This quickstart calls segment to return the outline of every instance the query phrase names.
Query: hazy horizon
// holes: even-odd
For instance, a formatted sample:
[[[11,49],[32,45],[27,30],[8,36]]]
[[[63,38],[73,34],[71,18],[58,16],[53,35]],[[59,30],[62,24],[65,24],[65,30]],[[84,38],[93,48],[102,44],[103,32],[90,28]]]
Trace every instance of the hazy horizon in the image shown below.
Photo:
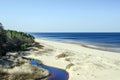
[[[120,10],[120,1],[118,0],[76,0],[33,0],[35,1],[31,0],[2,0],[0,3],[0,21],[6,29],[10,29],[27,32],[120,32]]]

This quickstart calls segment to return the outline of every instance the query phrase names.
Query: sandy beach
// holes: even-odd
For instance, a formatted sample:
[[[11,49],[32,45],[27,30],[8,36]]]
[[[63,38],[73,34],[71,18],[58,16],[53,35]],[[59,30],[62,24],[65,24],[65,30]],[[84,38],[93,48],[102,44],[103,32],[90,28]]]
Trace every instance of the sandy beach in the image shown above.
[[[45,47],[42,49],[37,49],[36,51],[32,51],[30,55],[29,55],[25,57],[37,59],[42,61],[43,63],[44,64],[50,66],[55,67],[66,70],[69,74],[69,80],[120,80],[120,54],[115,52],[105,51],[94,49],[75,44],[59,42],[60,41],[52,41],[45,39],[36,39],[36,42],[40,42],[39,43]]]

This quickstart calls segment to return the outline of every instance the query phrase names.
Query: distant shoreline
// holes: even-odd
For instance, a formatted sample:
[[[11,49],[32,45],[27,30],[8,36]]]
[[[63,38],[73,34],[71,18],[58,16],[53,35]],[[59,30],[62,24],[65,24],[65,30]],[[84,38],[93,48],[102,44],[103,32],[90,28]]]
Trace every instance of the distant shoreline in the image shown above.
[[[47,40],[57,41],[64,42],[69,43],[67,42],[71,43],[80,44],[87,46],[86,47],[97,49],[98,49],[106,51],[107,49],[107,51],[118,52],[119,54],[120,50],[120,36],[119,38],[120,33],[64,33],[60,32],[62,33],[30,33],[33,35],[37,38],[43,38]]]
[[[120,53],[120,50],[118,52],[118,50],[114,50],[114,47],[108,47],[108,44],[107,47],[105,47],[102,45],[103,46],[92,44],[91,42],[90,44],[88,43],[76,42],[78,41],[72,42],[67,42],[66,40],[66,43],[74,44],[84,46],[82,47],[87,47],[88,48],[100,50],[107,51]],[[120,48],[118,47],[119,50]]]
[[[120,53],[120,47],[114,47],[113,45],[113,48],[111,44],[110,47],[108,44],[104,44],[100,45],[100,43],[98,44],[87,42],[86,43],[81,41],[67,40],[61,39],[63,40],[59,39],[47,38],[42,38],[44,37],[40,38],[36,37],[36,39],[42,39],[47,40],[60,42],[74,44],[78,45],[89,48],[94,49],[100,50],[113,52]],[[117,49],[117,50],[116,51],[116,49]]]

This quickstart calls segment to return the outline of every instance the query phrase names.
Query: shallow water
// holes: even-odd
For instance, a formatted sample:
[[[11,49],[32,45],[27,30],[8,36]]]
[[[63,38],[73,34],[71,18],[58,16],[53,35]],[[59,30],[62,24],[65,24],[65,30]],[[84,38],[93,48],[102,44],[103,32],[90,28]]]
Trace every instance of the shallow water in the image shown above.
[[[67,41],[65,40],[69,41],[73,41],[83,43],[85,43],[97,46],[98,47],[101,49],[105,49],[106,51],[106,49],[110,51],[119,52],[120,52],[120,33],[30,33],[33,35],[38,38],[46,38],[52,40],[63,41]]]
[[[49,70],[50,74],[49,78],[48,76],[47,79],[48,80],[68,80],[68,76],[69,76],[67,72],[64,70],[52,67],[44,65],[38,64],[38,60],[32,60],[29,62],[33,65],[35,65],[43,68]]]

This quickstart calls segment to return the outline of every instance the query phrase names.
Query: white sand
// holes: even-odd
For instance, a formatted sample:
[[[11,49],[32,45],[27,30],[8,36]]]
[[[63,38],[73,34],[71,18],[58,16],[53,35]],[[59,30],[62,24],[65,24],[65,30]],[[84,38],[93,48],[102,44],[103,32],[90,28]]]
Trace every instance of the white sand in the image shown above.
[[[69,74],[69,80],[120,80],[120,54],[118,53],[106,51],[104,51],[88,48],[75,44],[65,43],[55,41],[51,41],[43,39],[36,39],[36,41],[41,43],[41,44],[45,46],[46,47],[42,50],[39,50],[35,52],[28,56],[27,57],[38,59],[42,61],[43,61],[44,64],[67,70]],[[60,54],[64,54],[63,57],[57,58],[58,54],[59,56]],[[72,64],[70,63],[75,64],[70,66],[67,65]],[[41,54],[42,55],[37,55],[37,54]]]

